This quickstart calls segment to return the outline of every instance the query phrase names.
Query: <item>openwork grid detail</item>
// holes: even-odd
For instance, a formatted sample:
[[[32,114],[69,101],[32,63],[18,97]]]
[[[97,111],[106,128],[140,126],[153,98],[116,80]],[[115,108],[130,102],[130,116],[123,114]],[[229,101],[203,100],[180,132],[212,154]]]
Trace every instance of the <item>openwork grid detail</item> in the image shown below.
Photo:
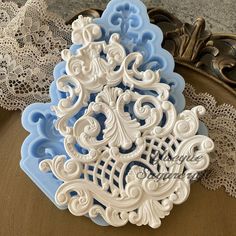
[[[123,166],[123,163],[115,159],[113,156],[105,155],[95,163],[91,164],[84,164],[82,168],[83,170],[80,178],[89,181],[93,181],[94,184],[98,185],[110,193],[119,193],[121,188],[123,191],[125,188],[125,180],[124,178],[132,167],[139,164],[144,165],[153,173],[160,172],[161,167],[159,162],[164,155],[168,157],[169,160],[173,160],[174,155],[175,157],[175,152],[180,143],[180,141],[175,140],[173,136],[170,135],[161,139],[151,137],[146,139],[146,147],[141,156],[139,160],[128,163]],[[168,166],[165,170],[166,173],[168,173]]]

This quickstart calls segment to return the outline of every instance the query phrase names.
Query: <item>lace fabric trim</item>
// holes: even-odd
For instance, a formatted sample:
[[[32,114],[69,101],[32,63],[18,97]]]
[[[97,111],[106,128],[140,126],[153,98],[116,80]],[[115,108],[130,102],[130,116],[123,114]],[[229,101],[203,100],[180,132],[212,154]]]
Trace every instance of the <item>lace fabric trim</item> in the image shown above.
[[[187,108],[193,107],[197,104],[205,107],[207,111],[204,117],[201,118],[208,128],[210,138],[214,141],[215,145],[215,149],[210,155],[210,164],[208,168],[202,175],[200,181],[207,189],[215,190],[221,187],[225,187],[225,191],[231,196],[236,197],[236,130],[236,109],[232,106],[228,104],[224,104],[217,106],[217,103],[214,97],[206,93],[196,93],[195,89],[190,84],[186,84],[185,93],[186,100],[187,104]]]
[[[53,78],[53,68],[60,60],[60,52],[71,44],[71,26],[67,26],[61,18],[47,11],[47,6],[44,1],[32,0],[28,0],[24,6],[20,7],[12,2],[4,2],[0,1],[0,106],[9,110],[14,110],[18,109],[22,110],[28,105],[35,102],[44,102],[49,101],[49,86]]]

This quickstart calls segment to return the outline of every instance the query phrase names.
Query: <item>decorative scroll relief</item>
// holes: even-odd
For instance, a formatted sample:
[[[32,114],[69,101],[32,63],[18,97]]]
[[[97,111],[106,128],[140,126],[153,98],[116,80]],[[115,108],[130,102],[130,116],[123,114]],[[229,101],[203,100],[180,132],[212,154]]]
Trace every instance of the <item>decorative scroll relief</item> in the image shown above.
[[[78,21],[73,24],[73,40],[83,44],[74,56],[67,51],[62,51],[63,58],[66,62],[66,69],[67,75],[60,78],[57,82],[57,88],[66,94],[53,109],[58,117],[57,128],[64,137],[65,150],[70,158],[67,161],[65,156],[57,156],[50,160],[45,160],[40,163],[40,170],[45,171],[51,171],[63,183],[58,189],[55,196],[55,201],[60,205],[69,209],[71,213],[78,216],[88,214],[92,219],[100,214],[108,224],[115,226],[121,226],[129,222],[139,225],[147,224],[154,228],[159,227],[161,223],[160,219],[168,215],[174,204],[180,204],[187,198],[190,190],[190,181],[188,176],[203,170],[208,166],[209,161],[208,154],[214,147],[212,140],[205,136],[196,135],[199,124],[198,116],[204,114],[205,110],[200,106],[184,111],[178,115],[172,103],[168,101],[169,89],[167,85],[160,83],[159,72],[149,70],[140,72],[138,68],[143,57],[137,52],[126,55],[125,50],[119,42],[119,34],[113,34],[108,44],[104,42],[94,42],[100,35],[99,27],[87,18],[79,17]],[[191,157],[194,161],[187,160],[177,161],[175,157]],[[169,178],[156,178],[161,174],[169,175]],[[173,178],[169,174],[182,175],[182,178]]]

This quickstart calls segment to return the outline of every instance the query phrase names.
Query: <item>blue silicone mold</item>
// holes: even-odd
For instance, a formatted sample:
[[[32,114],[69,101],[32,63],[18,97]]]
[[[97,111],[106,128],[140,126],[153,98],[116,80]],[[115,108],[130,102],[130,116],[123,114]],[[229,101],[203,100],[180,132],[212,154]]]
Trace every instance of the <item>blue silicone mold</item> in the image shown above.
[[[184,97],[182,93],[184,88],[184,79],[178,74],[173,72],[174,68],[174,59],[168,52],[161,47],[163,36],[161,31],[157,26],[150,24],[146,8],[142,2],[138,0],[112,0],[108,5],[101,18],[95,19],[95,22],[101,26],[103,34],[101,39],[107,41],[112,33],[116,32],[121,35],[121,43],[125,48],[127,52],[140,51],[144,57],[144,61],[140,69],[145,69],[150,68],[154,70],[160,70],[161,77],[161,81],[170,85],[171,89],[170,94],[170,100],[175,106],[178,112],[182,111],[185,105]],[[54,196],[56,191],[61,184],[59,180],[54,177],[52,173],[42,173],[39,169],[38,165],[42,160],[52,158],[56,155],[66,155],[63,143],[63,138],[55,128],[54,124],[56,120],[55,114],[51,111],[50,106],[58,104],[58,100],[65,95],[57,90],[55,81],[65,73],[65,62],[61,62],[54,68],[54,80],[50,87],[50,92],[51,102],[46,104],[39,103],[28,106],[23,113],[22,120],[23,127],[30,133],[23,143],[21,152],[22,158],[20,163],[21,167],[24,171],[33,181],[49,198],[54,203]],[[73,54],[81,45],[72,45],[70,50]],[[104,226],[106,222],[96,217],[95,222]],[[74,118],[78,119],[78,115]]]

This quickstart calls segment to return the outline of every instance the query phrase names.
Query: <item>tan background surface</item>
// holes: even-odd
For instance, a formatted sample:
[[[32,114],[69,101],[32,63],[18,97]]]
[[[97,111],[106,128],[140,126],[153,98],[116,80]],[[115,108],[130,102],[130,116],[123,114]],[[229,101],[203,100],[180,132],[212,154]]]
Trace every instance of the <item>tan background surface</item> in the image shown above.
[[[197,17],[202,16],[206,21],[206,27],[213,32],[234,33],[236,32],[236,0],[142,0],[147,7],[161,7],[167,10],[172,13],[177,17],[184,22],[192,23]],[[48,9],[52,12],[56,13],[62,17],[66,20],[69,20],[75,15],[82,10],[89,8],[97,8],[104,9],[109,1],[110,0],[45,0],[48,5]],[[12,1],[20,5],[24,5],[27,0],[4,0],[7,1]]]
[[[100,227],[91,222],[87,217],[76,217],[72,215],[67,211],[58,210],[21,170],[19,166],[21,144],[28,133],[21,128],[20,117],[20,112],[10,112],[0,109],[0,176],[0,236],[36,236],[41,235],[45,236],[64,235],[95,236],[105,235],[109,236],[124,235],[146,235],[150,236],[157,235],[173,236],[177,235],[194,236],[232,236],[236,235],[236,199],[230,197],[221,189],[214,192],[206,189],[197,182],[192,185],[190,197],[184,204],[174,207],[170,215],[163,220],[160,228],[154,230],[148,227],[139,227],[129,224],[121,228],[107,227]],[[219,101],[235,104],[236,100],[234,95],[226,88],[221,87],[218,83],[200,74],[182,66],[178,66],[177,71],[184,76],[186,80],[198,87],[199,91],[205,90],[216,96],[218,94],[224,94],[224,96],[219,96]]]

